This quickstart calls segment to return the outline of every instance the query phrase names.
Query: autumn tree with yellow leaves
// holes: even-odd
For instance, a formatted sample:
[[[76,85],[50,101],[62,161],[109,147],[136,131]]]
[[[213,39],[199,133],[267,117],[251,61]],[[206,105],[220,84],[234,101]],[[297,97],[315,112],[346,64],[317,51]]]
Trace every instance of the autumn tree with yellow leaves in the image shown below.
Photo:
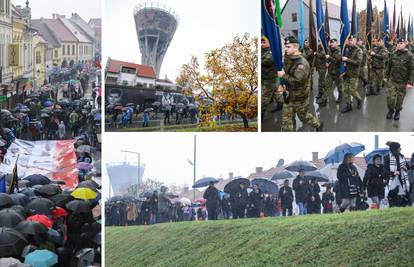
[[[201,70],[199,62],[197,58],[193,56],[189,63],[183,65],[180,75],[177,78],[176,82],[183,87],[186,95],[193,96],[200,104],[200,109],[202,116],[202,122],[209,123],[218,115],[224,112],[231,115],[237,115],[242,119],[245,128],[249,127],[248,123],[250,119],[257,118],[258,64],[258,54],[257,45],[258,39],[247,34],[234,38],[232,43],[227,44],[221,48],[213,50],[205,54],[205,68]]]

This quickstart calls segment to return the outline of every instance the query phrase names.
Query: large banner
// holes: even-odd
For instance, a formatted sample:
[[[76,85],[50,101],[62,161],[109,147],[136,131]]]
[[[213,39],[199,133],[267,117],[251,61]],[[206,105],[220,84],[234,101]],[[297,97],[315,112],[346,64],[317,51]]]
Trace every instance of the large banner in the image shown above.
[[[75,140],[47,141],[28,141],[17,139],[9,148],[6,154],[3,162],[0,166],[0,174],[12,174],[17,158],[18,158],[17,172],[19,177],[21,179],[32,174],[42,174],[53,180],[62,180],[66,182],[64,188],[75,188],[78,182],[78,170],[76,167],[76,155],[74,146]]]

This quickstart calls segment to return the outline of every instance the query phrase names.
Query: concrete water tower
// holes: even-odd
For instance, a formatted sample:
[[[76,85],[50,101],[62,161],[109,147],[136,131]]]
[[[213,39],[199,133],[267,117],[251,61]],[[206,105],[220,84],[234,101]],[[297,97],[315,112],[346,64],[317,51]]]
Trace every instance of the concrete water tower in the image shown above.
[[[141,64],[151,66],[153,67],[157,77],[159,77],[161,66],[165,55],[178,26],[178,16],[172,9],[163,4],[154,2],[144,2],[137,5],[134,10],[134,16],[138,40],[141,53]]]

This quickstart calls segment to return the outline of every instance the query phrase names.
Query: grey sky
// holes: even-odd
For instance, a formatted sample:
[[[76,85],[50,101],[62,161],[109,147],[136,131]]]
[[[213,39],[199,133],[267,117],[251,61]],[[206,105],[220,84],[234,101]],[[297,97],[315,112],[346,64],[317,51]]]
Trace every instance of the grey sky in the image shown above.
[[[176,11],[180,19],[177,30],[164,59],[160,77],[163,79],[166,73],[170,79],[175,79],[178,75],[182,65],[189,62],[192,55],[202,57],[204,53],[216,48],[218,48],[231,41],[236,34],[248,32],[257,36],[259,19],[259,5],[255,1],[249,0],[240,0],[236,1],[224,0],[165,0],[157,2],[164,3]],[[131,62],[140,63],[141,55],[139,50],[133,14],[133,8],[142,1],[132,0],[115,1],[113,0],[105,0],[104,13],[104,21],[103,36],[104,40],[103,49],[103,57],[105,61],[108,57]]]
[[[312,160],[312,152],[319,152],[320,158],[324,157],[328,151],[341,143],[352,142],[363,143],[366,147],[366,155],[374,149],[374,133],[322,133],[316,134],[294,133],[253,133],[249,134],[243,133],[203,133],[197,135],[197,179],[207,176],[227,178],[230,171],[237,175],[246,176],[254,172],[256,167],[261,167],[268,169],[275,166],[280,158],[284,158],[286,164],[298,159]],[[193,160],[193,134],[181,133],[106,133],[104,143],[104,162],[120,162],[124,161],[124,155],[119,151],[125,149],[141,153],[141,162],[146,165],[144,179],[151,178],[159,180],[169,184],[185,184],[192,185],[193,169],[186,159]],[[407,133],[380,133],[380,147],[385,147],[385,143],[390,140],[400,142],[402,146],[402,153],[409,157],[414,151],[414,137]],[[128,161],[136,162],[136,156],[127,155]],[[362,152],[359,156],[364,156]]]
[[[47,18],[51,18],[53,13],[57,13],[62,15],[66,15],[66,17],[70,17],[72,13],[78,13],[87,23],[90,18],[101,18],[101,1],[99,0],[39,0],[29,0],[29,5],[32,11],[32,19],[38,19],[41,17]],[[25,6],[26,0],[12,0],[13,5],[18,5]]]

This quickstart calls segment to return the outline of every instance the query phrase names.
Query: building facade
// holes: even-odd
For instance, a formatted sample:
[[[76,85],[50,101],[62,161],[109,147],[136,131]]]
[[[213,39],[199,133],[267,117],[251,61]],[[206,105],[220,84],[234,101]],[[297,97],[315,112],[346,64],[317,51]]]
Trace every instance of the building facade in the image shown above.
[[[33,37],[33,46],[34,50],[33,53],[34,59],[33,57],[34,66],[33,71],[34,83],[34,87],[37,88],[43,85],[47,80],[47,60],[48,45],[47,43],[40,34],[36,33]],[[50,65],[50,60],[49,63]]]
[[[8,54],[9,46],[12,42],[13,33],[12,32],[12,25],[11,4],[11,0],[0,0],[0,87],[0,95],[7,95],[8,86],[11,82],[12,78],[12,69],[8,63]]]

